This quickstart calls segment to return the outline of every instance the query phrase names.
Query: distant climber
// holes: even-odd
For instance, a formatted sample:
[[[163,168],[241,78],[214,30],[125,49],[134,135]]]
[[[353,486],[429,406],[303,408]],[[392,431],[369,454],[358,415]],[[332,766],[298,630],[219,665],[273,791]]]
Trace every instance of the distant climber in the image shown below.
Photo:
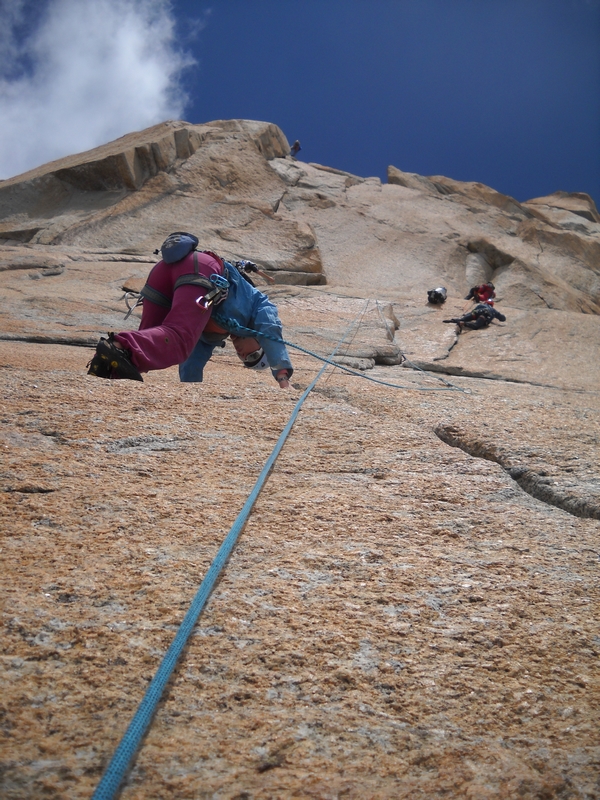
[[[434,305],[441,304],[445,303],[447,296],[447,291],[445,287],[439,287],[435,289],[428,290],[427,294],[429,303]]]
[[[296,140],[292,145],[290,151],[290,155],[294,158],[301,149],[301,146],[299,140]]]
[[[486,303],[495,298],[495,286],[491,281],[471,288],[468,295],[464,299],[469,300],[473,299],[477,303]]]
[[[246,280],[238,268],[209,251],[197,251],[198,238],[186,232],[177,232],[168,236],[161,248],[162,259],[152,269],[140,294],[143,301],[142,318],[138,330],[109,334],[98,342],[95,355],[88,365],[88,373],[101,378],[143,381],[142,372],[164,369],[177,364],[183,365],[191,356],[212,319],[212,313],[231,295],[227,310],[229,328],[220,333],[210,348],[209,358],[216,343],[235,331],[235,323],[281,339],[282,330],[275,306]],[[285,346],[269,339],[264,346],[241,331],[234,343],[238,354],[246,366],[257,369],[261,363],[269,367],[281,388],[287,388],[293,371]],[[200,377],[180,378],[193,381],[202,379],[200,368]]]
[[[443,320],[444,323],[454,323],[458,325],[460,334],[464,328],[476,330],[488,327],[495,318],[502,322],[506,321],[506,317],[493,308],[493,303],[480,303],[474,307],[471,311],[464,314],[459,318],[454,318]]]

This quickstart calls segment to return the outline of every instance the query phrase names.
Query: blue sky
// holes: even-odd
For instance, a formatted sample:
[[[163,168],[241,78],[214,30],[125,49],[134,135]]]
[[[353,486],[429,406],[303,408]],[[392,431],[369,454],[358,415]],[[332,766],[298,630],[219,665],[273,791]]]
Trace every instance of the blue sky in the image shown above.
[[[167,118],[182,118],[194,123],[227,118],[260,119],[278,124],[291,142],[298,137],[303,147],[298,157],[366,176],[385,177],[389,163],[406,171],[482,182],[521,201],[560,190],[588,192],[600,204],[600,0],[235,0],[94,0],[0,0],[0,12],[14,23],[0,39],[0,62],[5,80],[0,85],[0,112],[5,126],[0,133],[0,156],[11,154],[3,176],[17,165],[21,171],[60,155],[83,150]],[[131,81],[123,81],[124,69],[132,73]]]
[[[190,121],[236,117],[276,121],[291,142],[298,137],[303,147],[298,157],[363,175],[385,177],[389,163],[405,171],[483,182],[522,201],[558,190],[589,192],[600,203],[600,3],[575,0],[307,0],[301,2],[224,0],[206,5],[177,0],[177,17],[199,17],[198,9],[208,10],[205,27],[191,47],[199,66],[186,80],[193,102],[187,111]]]

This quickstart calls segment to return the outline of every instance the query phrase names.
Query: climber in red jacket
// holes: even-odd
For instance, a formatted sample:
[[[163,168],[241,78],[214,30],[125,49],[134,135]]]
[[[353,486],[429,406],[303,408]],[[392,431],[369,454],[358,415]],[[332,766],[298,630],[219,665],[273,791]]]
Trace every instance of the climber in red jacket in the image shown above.
[[[495,298],[495,285],[490,281],[490,282],[476,286],[471,288],[469,293],[465,298],[465,300],[469,300],[473,299],[476,303],[487,303]]]

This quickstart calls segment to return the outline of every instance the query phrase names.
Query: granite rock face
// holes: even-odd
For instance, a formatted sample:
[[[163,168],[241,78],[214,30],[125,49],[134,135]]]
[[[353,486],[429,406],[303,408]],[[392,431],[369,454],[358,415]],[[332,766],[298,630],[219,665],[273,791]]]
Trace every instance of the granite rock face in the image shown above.
[[[204,246],[232,259],[244,257],[257,261],[279,284],[327,286],[327,292],[376,298],[393,305],[402,330],[392,344],[413,363],[453,374],[484,374],[557,385],[575,385],[590,378],[587,354],[574,344],[580,332],[592,349],[600,346],[597,317],[600,306],[600,221],[591,197],[560,192],[522,204],[481,184],[460,182],[441,176],[422,177],[389,167],[387,185],[376,178],[363,178],[323,165],[303,163],[289,156],[289,143],[279,128],[269,123],[233,120],[196,125],[172,121],[125,137],[90,152],[57,161],[0,184],[0,284],[7,301],[2,310],[4,333],[69,338],[74,326],[91,337],[121,325],[122,285],[142,284],[154,260],[153,252],[171,230],[193,230]],[[439,318],[458,316],[466,309],[463,298],[472,285],[492,279],[508,324],[460,340]],[[450,298],[443,308],[426,305],[427,289],[445,284]],[[477,362],[479,341],[486,341],[485,368]],[[507,356],[507,350],[528,351],[528,358]],[[384,342],[381,359],[389,356],[389,342]]]
[[[3,653],[0,662],[0,795],[8,799],[90,798],[222,542],[229,531],[301,395],[328,358],[333,361],[309,394],[177,667],[123,790],[122,798],[446,798],[592,798],[598,796],[599,708],[600,360],[600,221],[591,197],[560,192],[522,204],[483,185],[389,170],[388,183],[291,158],[285,135],[272,123],[232,120],[195,125],[173,121],[0,183],[0,527]],[[188,228],[224,257],[254,259],[277,283],[261,287],[277,303],[295,367],[292,390],[282,392],[269,376],[241,368],[230,343],[209,362],[203,384],[179,384],[176,368],[147,375],[144,382],[102,381],[85,373],[99,334],[138,326],[137,310],[125,323],[124,289],[140,289],[166,234]],[[505,323],[461,334],[441,320],[462,313],[470,286],[493,279]],[[449,292],[444,306],[429,306],[426,291],[443,284]]]
[[[171,231],[193,229],[206,247],[232,258],[243,256],[261,261],[269,269],[298,273],[298,282],[319,282],[320,260],[310,228],[280,220],[274,215],[281,195],[280,182],[269,168],[267,160],[290,151],[286,139],[276,126],[264,123],[229,121],[194,126],[181,122],[165,123],[137,134],[131,134],[93,151],[61,160],[0,183],[0,237],[5,243],[26,242],[33,246],[48,245],[68,251],[150,256]]]

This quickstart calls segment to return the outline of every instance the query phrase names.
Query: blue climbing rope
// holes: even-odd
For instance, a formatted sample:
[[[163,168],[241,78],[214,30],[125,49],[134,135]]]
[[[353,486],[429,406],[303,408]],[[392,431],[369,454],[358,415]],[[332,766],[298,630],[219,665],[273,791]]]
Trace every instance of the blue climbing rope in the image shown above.
[[[248,498],[213,560],[173,640],[133,717],[95,791],[92,800],[112,800],[116,795],[145,734],[151,723],[160,699],[181,654],[207,601],[219,575],[231,553],[256,500],[291,430],[304,401],[330,363],[327,359],[322,359],[327,361],[299,399],[291,415]],[[333,356],[346,339],[357,320],[353,320],[331,355]]]

